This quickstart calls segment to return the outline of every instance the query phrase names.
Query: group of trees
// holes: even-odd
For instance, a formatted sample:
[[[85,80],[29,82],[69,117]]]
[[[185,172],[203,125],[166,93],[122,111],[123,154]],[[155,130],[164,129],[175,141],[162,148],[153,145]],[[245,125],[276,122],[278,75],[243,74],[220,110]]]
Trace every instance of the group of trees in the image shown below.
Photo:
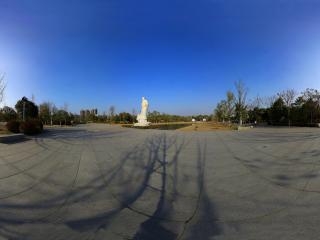
[[[42,120],[41,121],[46,124],[70,124],[78,118],[74,115],[68,112],[66,107],[59,109],[55,107],[55,105],[49,102],[45,102],[39,105],[39,106],[35,104],[33,100],[31,102],[28,98],[24,97],[22,99],[18,100],[16,104],[14,109],[8,106],[4,106],[3,108],[0,108],[0,121],[4,121],[7,122],[11,120],[19,120],[26,121],[34,119]],[[2,73],[0,73],[0,105],[3,101],[6,85],[4,78],[6,76]]]
[[[132,113],[124,112],[116,113],[116,109],[114,105],[113,105],[108,108],[107,114],[105,113],[101,115],[98,115],[90,114],[80,121],[84,122],[89,122],[120,123],[132,123],[136,122],[136,119],[137,115],[135,110],[132,111]],[[193,119],[196,119],[197,121],[201,121],[205,119],[209,121],[211,120],[212,116],[208,115],[186,116],[175,115],[163,113],[161,113],[157,111],[150,111],[147,116],[148,120],[149,121],[153,123],[179,122],[189,122]]]
[[[24,97],[20,100],[18,100],[15,106],[15,108],[17,111],[17,116],[21,117],[22,120],[33,119],[38,117],[39,111],[38,106],[33,102],[28,99],[29,98]]]
[[[69,113],[66,106],[59,109],[51,102],[44,102],[38,105],[34,104],[33,98],[31,102],[28,98],[24,97],[16,103],[15,108],[16,109],[6,106],[0,109],[0,121],[6,121],[18,119],[19,120],[32,119],[36,118],[41,120],[44,124],[48,125],[52,124],[57,125],[69,125],[73,123],[97,122],[112,123],[134,123],[136,120],[136,114],[133,109],[132,113],[124,112],[116,113],[116,108],[112,105],[108,110],[108,112],[101,115],[93,114],[85,114],[85,117],[75,114]],[[148,112],[148,121],[155,123],[170,122],[185,122],[194,119],[198,121],[205,119],[209,122],[213,116],[207,115],[187,116],[183,116],[167,114],[156,111]],[[5,88],[4,75],[0,75],[0,104],[2,100]]]
[[[226,121],[230,123],[233,122],[238,122],[242,126],[242,122],[247,120],[248,118],[248,107],[246,103],[247,94],[248,90],[245,86],[243,82],[240,80],[236,82],[235,83],[236,94],[231,91],[227,91],[226,95],[226,99],[220,101],[214,111],[214,116],[216,120],[224,122]]]
[[[18,117],[16,112],[13,108],[6,106],[5,106],[1,109],[0,110],[0,121],[5,121],[5,122],[9,121],[13,119],[17,119]]]
[[[49,102],[44,102],[38,105],[37,105],[32,101],[25,97],[24,97],[16,102],[15,109],[10,107],[6,106],[0,109],[0,121],[20,120],[37,119],[41,120],[42,123],[46,125],[70,125],[74,123],[99,122],[102,123],[132,123],[136,122],[136,115],[134,110],[133,113],[124,112],[116,113],[114,105],[110,107],[108,114],[96,115],[98,114],[88,114],[85,118],[81,118],[80,115],[76,115],[69,112],[68,111],[66,106],[62,108],[58,109],[53,103]],[[193,119],[196,119],[197,121],[201,121],[205,119],[210,122],[211,116],[207,115],[187,116],[172,115],[158,112],[159,111],[153,111],[148,113],[148,121],[154,123],[177,122],[189,122]]]
[[[320,92],[315,89],[307,89],[298,95],[294,90],[288,90],[281,93],[277,95],[277,98],[270,108],[266,109],[267,113],[267,123],[274,125],[280,125],[311,126],[315,124],[320,123]]]
[[[246,102],[247,90],[242,82],[239,81],[235,83],[236,93],[228,91],[226,95],[226,99],[219,102],[214,111],[214,116],[216,120],[223,122],[234,122],[241,125],[243,121],[250,123],[267,123],[271,125],[306,126],[311,126],[320,123],[320,92],[315,89],[307,89],[299,94],[294,89],[289,89],[278,93],[271,97],[263,99],[259,97],[249,102]]]
[[[89,122],[112,123],[124,123],[122,124],[132,123],[136,122],[136,115],[134,110],[133,113],[123,112],[117,113],[115,112],[115,108],[116,107],[112,106],[113,111],[109,111],[108,114],[99,115],[95,115],[91,114],[84,120],[82,118],[82,122]],[[161,113],[157,111],[151,111],[153,112],[148,112],[148,113],[147,117],[149,122],[156,123],[179,122],[189,122],[193,119],[196,119],[197,121],[201,121],[205,119],[210,122],[212,116],[208,115],[186,116],[174,115],[163,113]]]
[[[196,121],[201,121],[204,119],[206,119],[208,121],[210,121],[212,117],[213,116],[208,115],[204,115],[188,116],[172,115],[164,113],[161,113],[157,111],[153,111],[148,113],[148,121],[152,122],[153,123],[172,122],[189,122],[193,119],[198,120]]]
[[[247,96],[248,90],[242,81],[240,80],[235,83],[235,93],[228,91],[225,99],[220,101],[215,108],[213,117],[217,121],[242,124],[243,122],[252,123],[267,123],[273,125],[281,125],[310,126],[320,123],[320,91],[313,89],[307,89],[299,94],[292,89],[286,90],[264,100],[258,97],[252,101],[247,102]],[[45,124],[66,125],[87,121],[96,122],[119,123],[132,123],[136,121],[136,115],[134,110],[132,113],[124,112],[116,113],[114,105],[110,107],[108,113],[103,115],[91,114],[84,120],[78,115],[68,112],[67,105],[59,109],[52,102],[44,102],[38,106],[27,98],[24,97],[16,102],[15,109],[5,106],[0,109],[0,121],[39,119]],[[201,122],[204,118],[208,121],[212,120],[212,116],[207,115],[189,116],[170,115],[156,111],[148,112],[148,120],[153,123],[170,122],[188,122],[194,119]],[[6,85],[4,81],[4,74],[0,74],[0,103],[2,102]]]
[[[37,118],[38,114],[38,107],[31,101],[30,101],[25,97],[24,97],[16,103],[15,108],[16,109],[10,108],[12,107],[5,106],[1,109],[0,110],[0,121],[5,121],[16,120],[20,119],[21,120],[27,120]]]
[[[39,105],[39,117],[43,123],[47,125],[51,124],[58,125],[70,125],[77,121],[79,122],[79,117],[74,115],[74,114],[68,112],[68,111],[66,103],[63,108],[58,109],[53,103],[49,102],[43,102],[43,103]]]
[[[4,106],[0,111],[0,121],[21,120],[25,121],[32,119],[37,119],[41,120],[45,124],[50,124],[69,125],[75,121],[76,117],[65,109],[59,109],[55,107],[55,105],[49,102],[44,102],[38,106],[32,101],[25,97],[21,98],[23,99],[18,100],[15,106],[15,109],[11,108],[12,107]]]
[[[121,112],[117,114],[118,113],[113,112],[112,114],[94,115],[89,115],[87,122],[92,122],[105,123],[125,123],[123,124],[129,123],[133,123],[135,120],[135,116],[127,112]],[[86,122],[86,121],[81,120],[83,121],[81,122]]]

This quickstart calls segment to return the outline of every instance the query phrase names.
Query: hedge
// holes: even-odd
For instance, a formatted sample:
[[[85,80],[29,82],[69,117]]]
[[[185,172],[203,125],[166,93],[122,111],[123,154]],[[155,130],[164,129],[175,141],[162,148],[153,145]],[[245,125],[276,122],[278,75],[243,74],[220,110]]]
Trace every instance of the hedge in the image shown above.
[[[20,122],[15,120],[10,120],[12,121],[8,121],[6,125],[7,130],[13,133],[19,133],[20,131]]]
[[[42,132],[43,130],[43,125],[41,121],[36,119],[32,119],[34,120],[30,120],[23,122],[22,121],[19,128],[20,130],[20,132],[29,135],[38,134]]]

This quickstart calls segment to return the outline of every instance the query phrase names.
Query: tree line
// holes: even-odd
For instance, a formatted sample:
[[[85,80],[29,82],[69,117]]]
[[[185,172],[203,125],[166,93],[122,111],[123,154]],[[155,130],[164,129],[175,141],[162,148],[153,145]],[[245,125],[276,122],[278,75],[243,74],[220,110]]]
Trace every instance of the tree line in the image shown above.
[[[37,105],[26,97],[22,97],[15,105],[15,109],[11,108],[12,107],[4,106],[0,111],[0,121],[20,120],[25,121],[33,119],[37,119],[41,120],[43,124],[70,125],[76,118],[75,114],[70,113],[65,109],[59,109],[55,107],[55,105],[49,102],[45,102],[39,105]]]
[[[248,90],[245,85],[240,79],[239,81],[235,82],[235,88],[236,90],[234,94],[232,91],[227,91],[226,95],[226,99],[220,101],[217,105],[214,111],[214,116],[215,120],[223,122],[227,121],[228,123],[235,122],[239,123],[241,126],[244,121],[247,121],[248,115],[248,107],[246,101]]]
[[[54,103],[48,101],[37,105],[26,97],[22,97],[15,105],[15,109],[7,106],[4,106],[0,111],[0,121],[21,120],[23,121],[33,119],[39,119],[44,125],[68,125],[92,122],[99,123],[118,123],[127,124],[136,122],[136,117],[135,110],[131,113],[125,112],[116,113],[116,109],[115,106],[110,106],[109,110],[101,115],[98,115],[97,112],[87,111],[88,113],[83,116],[69,112],[67,104],[61,108],[57,108]],[[213,116],[207,115],[184,116],[162,113],[157,111],[148,112],[148,121],[155,123],[180,122],[189,122],[193,119],[201,122],[204,118],[209,122]]]
[[[213,120],[224,122],[241,124],[243,123],[264,123],[274,125],[314,126],[320,123],[320,91],[316,89],[312,89],[308,88],[302,92],[298,93],[292,89],[285,90],[267,98],[262,98],[258,96],[251,101],[247,101],[247,97],[248,89],[243,82],[240,80],[235,83],[235,92],[227,91],[225,99],[218,102],[213,115],[184,116],[161,113],[157,111],[148,112],[148,121],[153,123],[172,122],[189,122],[193,119],[201,122],[204,118],[208,121]],[[67,104],[62,108],[58,108],[51,102],[44,102],[38,105],[24,96],[23,98],[17,101],[14,109],[10,107],[6,106],[0,109],[0,121],[38,119],[47,125],[53,124],[56,125],[66,125],[89,122],[114,123],[134,123],[136,120],[136,114],[133,109],[132,113],[124,112],[116,113],[115,106],[110,106],[108,112],[101,115],[95,114],[90,114],[83,119],[80,115],[69,112]],[[0,74],[0,103],[2,102],[6,85],[4,81],[4,74]]]
[[[101,115],[89,114],[83,119],[82,118],[82,122],[93,122],[104,123],[102,122],[109,123],[119,123],[126,124],[133,123],[137,122],[136,118],[137,116],[134,110],[132,113],[124,112],[116,113],[115,108],[115,106],[111,106],[109,109],[108,113],[105,113]],[[149,111],[147,115],[147,118],[149,122],[154,123],[158,123],[181,122],[191,122],[193,118],[194,119],[198,121],[203,121],[201,120],[205,119],[209,122],[212,118],[212,115],[203,115],[185,116],[163,113],[158,112],[160,111]]]
[[[237,123],[241,125],[243,122],[252,124],[253,123],[258,124],[263,123],[271,125],[288,126],[314,126],[320,123],[320,92],[317,90],[308,88],[299,94],[293,89],[288,89],[266,98],[262,98],[258,96],[254,99],[250,101],[246,100],[248,90],[242,81],[235,82],[235,94],[231,91],[227,91],[226,98],[219,102],[214,110],[214,119],[221,122]]]

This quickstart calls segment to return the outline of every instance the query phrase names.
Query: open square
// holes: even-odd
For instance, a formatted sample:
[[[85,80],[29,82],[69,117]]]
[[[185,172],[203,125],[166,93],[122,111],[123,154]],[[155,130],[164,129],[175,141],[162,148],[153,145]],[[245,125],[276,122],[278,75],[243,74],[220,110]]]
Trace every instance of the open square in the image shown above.
[[[13,144],[0,144],[0,239],[259,239],[315,239],[319,236],[320,212],[318,205],[320,198],[319,151],[320,137],[320,128],[258,128],[242,131],[189,132],[133,129],[97,124],[89,124],[78,127],[68,128],[51,128],[41,135]]]

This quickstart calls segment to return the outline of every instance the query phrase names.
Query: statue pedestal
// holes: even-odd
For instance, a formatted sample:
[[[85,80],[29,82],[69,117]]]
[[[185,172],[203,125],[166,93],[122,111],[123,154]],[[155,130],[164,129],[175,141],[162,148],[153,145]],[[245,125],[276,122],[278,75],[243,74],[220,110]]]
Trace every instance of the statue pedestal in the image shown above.
[[[151,123],[146,120],[138,120],[138,123],[134,123],[134,126],[141,126],[139,127],[149,126],[150,124]]]

